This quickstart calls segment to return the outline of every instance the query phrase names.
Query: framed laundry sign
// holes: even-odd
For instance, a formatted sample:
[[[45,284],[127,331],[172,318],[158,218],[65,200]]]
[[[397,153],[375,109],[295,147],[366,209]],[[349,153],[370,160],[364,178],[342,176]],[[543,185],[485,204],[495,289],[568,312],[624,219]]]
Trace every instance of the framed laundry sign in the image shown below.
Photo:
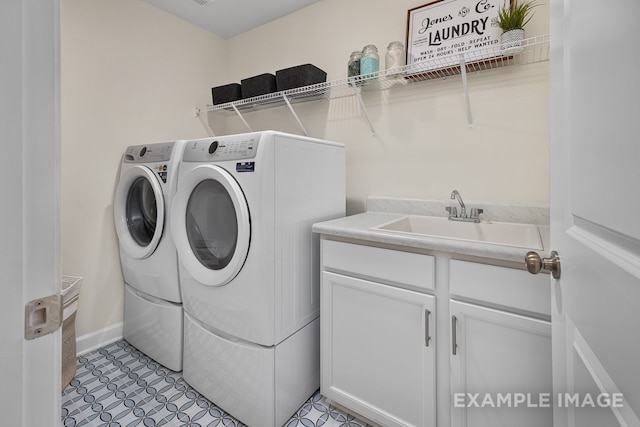
[[[499,56],[501,52],[499,48],[502,31],[497,24],[498,10],[510,0],[438,0],[409,10],[407,22],[407,56],[408,74],[430,71],[439,68],[451,67],[459,63],[460,55],[466,55],[474,61]]]

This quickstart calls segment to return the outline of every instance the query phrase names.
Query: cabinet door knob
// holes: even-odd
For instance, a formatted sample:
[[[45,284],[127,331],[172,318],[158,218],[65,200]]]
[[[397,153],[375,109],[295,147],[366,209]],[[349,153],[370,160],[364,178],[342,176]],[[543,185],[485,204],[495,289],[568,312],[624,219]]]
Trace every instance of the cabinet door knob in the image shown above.
[[[529,251],[525,257],[525,261],[528,271],[532,274],[537,274],[541,271],[546,271],[552,273],[553,278],[558,279],[560,278],[561,272],[560,258],[555,250],[551,252],[551,257],[547,258],[542,258],[534,251]]]

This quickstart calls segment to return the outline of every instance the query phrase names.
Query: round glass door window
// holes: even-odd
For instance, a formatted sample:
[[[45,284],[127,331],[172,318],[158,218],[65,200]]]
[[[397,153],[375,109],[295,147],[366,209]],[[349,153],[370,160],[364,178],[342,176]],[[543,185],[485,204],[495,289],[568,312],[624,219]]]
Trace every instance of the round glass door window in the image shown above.
[[[221,270],[229,264],[233,257],[238,239],[238,224],[237,217],[233,202],[229,194],[222,184],[216,180],[206,179],[199,183],[191,193],[186,209],[186,231],[189,244],[195,256],[201,264],[211,270]]]
[[[126,212],[127,224],[130,234],[136,243],[141,246],[148,246],[151,242],[156,231],[158,212],[158,208],[154,191],[149,181],[143,177],[139,177],[131,184],[128,194],[126,204]]]

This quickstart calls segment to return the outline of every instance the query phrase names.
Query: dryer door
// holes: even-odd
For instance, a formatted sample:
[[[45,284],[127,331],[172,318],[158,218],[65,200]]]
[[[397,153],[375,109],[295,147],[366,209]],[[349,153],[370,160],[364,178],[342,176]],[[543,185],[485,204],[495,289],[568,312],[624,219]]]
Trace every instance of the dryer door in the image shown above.
[[[114,218],[117,234],[120,241],[121,249],[133,258],[142,259],[149,257],[156,249],[160,241],[163,232],[165,212],[165,207],[163,193],[159,180],[151,169],[142,165],[136,165],[126,170],[122,175],[115,193],[114,208]]]
[[[243,193],[237,182],[226,170],[214,165],[203,165],[197,167],[180,179],[179,186],[172,208],[172,215],[176,220],[172,222],[172,231],[180,259],[183,265],[192,277],[202,284],[209,286],[219,286],[227,284],[237,275],[243,266],[248,254],[251,233],[249,209]]]

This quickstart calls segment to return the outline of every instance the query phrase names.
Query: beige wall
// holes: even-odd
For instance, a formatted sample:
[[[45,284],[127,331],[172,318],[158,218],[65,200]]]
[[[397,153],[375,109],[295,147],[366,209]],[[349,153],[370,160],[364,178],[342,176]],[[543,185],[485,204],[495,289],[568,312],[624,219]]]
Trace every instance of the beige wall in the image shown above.
[[[123,320],[123,282],[113,221],[113,194],[122,154],[127,146],[171,139],[205,137],[204,128],[194,116],[194,107],[210,103],[210,86],[217,76],[224,79],[226,47],[222,39],[191,25],[139,0],[61,0],[62,121],[62,252],[63,274],[84,276],[77,318],[77,335],[84,335]]]
[[[422,83],[400,90],[394,89],[368,96],[365,101],[377,133],[377,139],[372,137],[356,98],[335,100],[322,104],[294,106],[311,135],[347,144],[347,181],[348,211],[352,213],[363,211],[366,195],[445,199],[456,188],[467,199],[548,203],[548,62],[523,67],[512,67],[469,76],[470,96],[475,128],[468,131],[460,76]],[[323,0],[309,7],[229,40],[228,44],[231,81],[304,63],[313,63],[328,72],[328,81],[346,77],[346,66],[350,53],[372,43],[378,46],[382,64],[388,42],[396,40],[405,41],[407,9],[427,3],[423,0],[413,0],[399,3],[395,0]],[[300,133],[295,121],[284,108],[246,114],[246,119],[254,130],[270,128]],[[526,37],[549,33],[547,1],[537,8],[534,19],[526,28]],[[236,117],[223,122],[211,113],[212,127],[229,133],[247,130]]]
[[[405,40],[407,10],[427,1],[367,0],[325,0],[226,41],[167,14],[139,0],[62,0],[63,213],[62,219],[63,273],[84,276],[77,326],[79,336],[122,321],[123,284],[113,223],[112,202],[120,158],[125,146],[177,138],[206,137],[205,129],[193,115],[194,107],[210,104],[210,87],[304,63],[313,63],[328,72],[328,80],[344,79],[349,53],[371,43],[378,45],[382,57],[389,41]],[[347,192],[349,213],[363,211],[366,195],[445,199],[455,187],[468,199],[548,203],[548,62],[469,75],[469,88],[475,128],[468,131],[460,76],[366,95],[365,100],[378,135],[373,139],[356,98],[298,104],[294,106],[312,136],[344,142],[347,147]],[[298,125],[286,109],[276,108],[245,115],[253,130],[274,129],[299,133]],[[210,124],[216,134],[247,131],[238,118],[210,113]],[[543,1],[527,30],[527,37],[548,33],[548,1]]]

